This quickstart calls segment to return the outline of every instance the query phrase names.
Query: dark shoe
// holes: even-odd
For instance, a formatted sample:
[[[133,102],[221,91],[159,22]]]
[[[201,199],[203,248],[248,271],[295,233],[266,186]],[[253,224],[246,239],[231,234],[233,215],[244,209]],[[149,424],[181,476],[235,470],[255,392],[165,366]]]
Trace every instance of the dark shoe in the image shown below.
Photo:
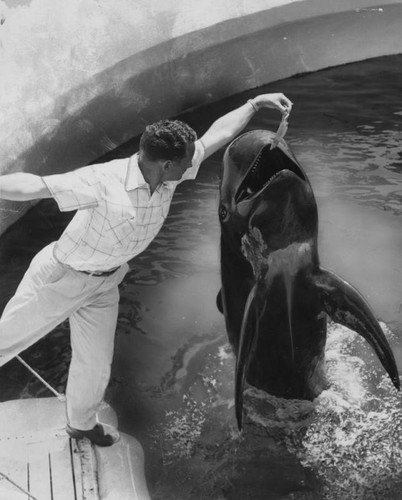
[[[77,439],[87,438],[93,443],[99,446],[104,446],[102,447],[110,446],[117,442],[120,438],[118,431],[111,426],[104,424],[97,423],[92,429],[88,430],[80,430],[67,425],[66,430],[67,434],[72,438]]]

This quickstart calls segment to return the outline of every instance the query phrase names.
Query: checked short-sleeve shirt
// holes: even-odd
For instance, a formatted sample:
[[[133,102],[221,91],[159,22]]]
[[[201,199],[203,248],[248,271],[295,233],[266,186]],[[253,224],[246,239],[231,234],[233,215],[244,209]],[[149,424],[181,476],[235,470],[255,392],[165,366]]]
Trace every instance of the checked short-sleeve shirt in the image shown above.
[[[138,164],[138,155],[123,159],[113,160],[104,164],[99,164],[81,168],[68,173],[47,176],[43,178],[47,186],[61,211],[78,210],[55,246],[55,256],[61,262],[77,270],[94,271],[105,271],[122,265],[143,251],[157,235],[167,217],[172,198],[178,184],[185,180],[195,179],[204,156],[204,149],[200,141],[196,141],[194,154],[191,167],[187,169],[179,181],[166,181],[159,185],[151,195],[149,186],[144,179]]]

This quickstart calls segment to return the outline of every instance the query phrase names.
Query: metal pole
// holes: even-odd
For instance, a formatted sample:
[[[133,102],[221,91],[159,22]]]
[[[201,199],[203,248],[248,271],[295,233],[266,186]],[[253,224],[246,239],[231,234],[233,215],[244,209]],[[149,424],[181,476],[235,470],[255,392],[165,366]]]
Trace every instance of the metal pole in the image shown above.
[[[16,357],[30,372],[48,388],[57,398],[60,402],[65,402],[66,400],[65,396],[57,391],[47,382],[34,370],[19,356],[17,355]]]
[[[5,474],[0,471],[0,475],[5,479],[11,483],[11,484],[17,488],[23,493],[33,500],[38,500],[37,498],[32,495],[27,491],[12,480]]]

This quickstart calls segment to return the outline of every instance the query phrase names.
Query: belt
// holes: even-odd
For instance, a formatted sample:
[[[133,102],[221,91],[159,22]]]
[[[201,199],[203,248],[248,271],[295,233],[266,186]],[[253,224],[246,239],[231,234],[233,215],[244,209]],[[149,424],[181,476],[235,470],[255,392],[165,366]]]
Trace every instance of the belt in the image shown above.
[[[117,266],[117,267],[107,271],[95,271],[77,270],[70,266],[60,261],[55,254],[55,246],[53,249],[53,256],[56,261],[62,265],[66,266],[74,271],[81,272],[87,275],[97,277],[104,277],[112,275],[112,274],[118,270],[121,266]]]
[[[113,269],[106,271],[90,271],[80,270],[79,272],[85,273],[86,274],[90,276],[101,277],[109,276],[116,272],[119,268],[120,266]]]

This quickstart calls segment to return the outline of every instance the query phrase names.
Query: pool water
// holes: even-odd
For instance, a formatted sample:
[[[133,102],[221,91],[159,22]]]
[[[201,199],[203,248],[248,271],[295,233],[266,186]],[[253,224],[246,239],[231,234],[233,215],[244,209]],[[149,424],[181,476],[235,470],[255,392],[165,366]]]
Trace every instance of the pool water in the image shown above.
[[[223,319],[214,305],[219,286],[219,251],[218,190],[222,150],[204,163],[197,181],[180,185],[165,227],[148,249],[131,263],[132,268],[121,288],[121,300],[112,377],[106,396],[119,415],[120,429],[136,436],[145,448],[147,477],[153,500],[228,499],[397,499],[402,485],[401,400],[369,347],[354,333],[330,323],[327,350],[328,375],[332,386],[313,403],[285,401],[249,390],[246,399],[246,422],[243,434],[238,433],[234,416],[233,385],[234,361],[227,339]],[[402,212],[402,103],[399,79],[402,68],[402,56],[392,56],[339,67],[270,84],[257,92],[283,91],[294,103],[286,139],[309,176],[317,199],[320,220],[319,247],[322,265],[340,274],[362,292],[380,320],[402,371],[402,288],[401,263],[402,237],[400,217]],[[55,203],[48,200],[38,204],[2,238],[0,264],[2,279],[0,300],[3,306],[12,294],[34,253],[61,233],[70,216],[58,213]],[[59,390],[64,391],[70,353],[68,323],[64,323],[22,356]],[[14,360],[0,370],[1,400],[49,394]],[[218,117],[258,93],[252,90],[182,117],[201,134]],[[273,110],[257,114],[247,128],[277,128],[280,118]],[[106,156],[103,160],[136,152],[138,138]]]

